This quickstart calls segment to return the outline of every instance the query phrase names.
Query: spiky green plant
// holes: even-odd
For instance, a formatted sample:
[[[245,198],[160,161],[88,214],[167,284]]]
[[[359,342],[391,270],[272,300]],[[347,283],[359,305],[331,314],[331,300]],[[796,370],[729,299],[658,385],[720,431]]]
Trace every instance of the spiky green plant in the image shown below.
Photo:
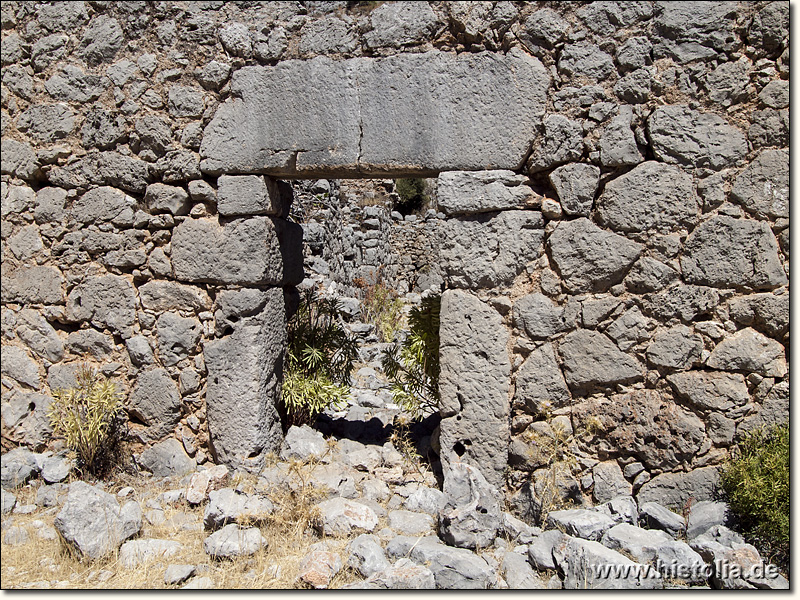
[[[338,300],[320,297],[312,288],[303,294],[297,311],[288,324],[288,345],[286,365],[282,387],[282,402],[288,426],[313,422],[319,413],[330,407],[339,408],[349,392],[349,378],[358,349],[355,339],[342,326],[342,310]]]
[[[440,373],[439,354],[439,333],[441,297],[437,295],[424,298],[420,306],[412,308],[408,317],[410,332],[402,345],[395,345],[384,352],[382,359],[382,368],[392,383],[391,387],[395,402],[418,419],[437,410],[439,403],[439,377]]]
[[[97,371],[86,365],[82,365],[76,374],[77,387],[68,389],[57,389],[52,393],[53,400],[48,410],[48,415],[54,434],[63,436],[68,447],[77,453],[77,468],[91,474],[98,475],[107,470],[116,446],[119,441],[118,417],[123,413],[122,399],[114,382],[101,375]]]

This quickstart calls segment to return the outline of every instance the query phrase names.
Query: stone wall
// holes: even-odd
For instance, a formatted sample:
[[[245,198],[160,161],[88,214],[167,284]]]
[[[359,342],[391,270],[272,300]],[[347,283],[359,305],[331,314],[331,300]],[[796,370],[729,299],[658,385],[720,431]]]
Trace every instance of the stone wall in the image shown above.
[[[441,219],[417,237],[436,236],[443,280],[441,452],[445,469],[457,459],[475,463],[495,485],[507,484],[520,513],[535,513],[547,482],[535,450],[558,429],[567,437],[573,466],[558,485],[561,495],[602,498],[633,486],[640,496],[676,502],[706,495],[732,442],[752,427],[784,419],[788,413],[788,4],[779,2],[592,2],[588,3],[396,2],[351,11],[344,2],[80,2],[58,3],[2,3],[2,363],[4,444],[45,442],[48,392],[71,384],[75,365],[88,358],[117,379],[125,392],[131,427],[144,443],[175,436],[199,463],[210,453],[230,464],[256,469],[281,438],[274,407],[284,345],[286,309],[302,276],[301,227],[287,220],[291,191],[283,178],[437,176]],[[360,255],[392,233],[391,217],[363,209],[359,222],[377,219],[381,236],[352,237]]]

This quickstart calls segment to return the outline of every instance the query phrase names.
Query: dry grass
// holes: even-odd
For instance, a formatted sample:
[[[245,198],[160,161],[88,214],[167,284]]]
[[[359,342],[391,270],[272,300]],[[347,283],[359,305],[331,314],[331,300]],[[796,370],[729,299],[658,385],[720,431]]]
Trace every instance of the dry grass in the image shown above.
[[[16,546],[2,544],[2,588],[7,589],[29,588],[64,589],[159,589],[178,588],[185,584],[169,586],[164,583],[164,572],[168,564],[189,564],[197,566],[196,576],[210,577],[216,589],[283,589],[308,587],[297,580],[300,564],[312,545],[321,541],[328,542],[328,550],[339,554],[345,567],[331,581],[329,588],[337,588],[363,578],[346,565],[346,546],[361,532],[354,532],[347,538],[322,538],[315,528],[318,516],[317,503],[327,495],[325,491],[307,484],[317,463],[294,461],[289,466],[292,486],[272,488],[268,494],[276,509],[266,519],[253,522],[268,541],[268,546],[251,556],[232,560],[214,560],[203,551],[203,541],[210,533],[201,529],[204,505],[194,506],[181,502],[171,506],[163,502],[165,522],[150,525],[145,517],[139,537],[172,540],[182,544],[179,552],[165,559],[159,559],[133,569],[125,569],[114,555],[95,561],[81,561],[68,551],[60,540],[47,540],[39,538],[34,522],[38,520],[51,527],[60,507],[41,509],[30,515],[12,515],[12,525],[24,527],[29,535],[28,543]],[[181,488],[177,479],[166,486],[145,480],[128,481],[107,486],[107,491],[114,493],[127,484],[137,490],[131,497],[140,502],[144,513],[150,510],[146,503],[165,490]],[[15,491],[19,505],[35,504],[36,487],[27,486]],[[234,478],[230,485],[252,492],[256,486],[256,478]],[[181,521],[195,526],[180,527]],[[382,518],[378,530],[386,524]]]

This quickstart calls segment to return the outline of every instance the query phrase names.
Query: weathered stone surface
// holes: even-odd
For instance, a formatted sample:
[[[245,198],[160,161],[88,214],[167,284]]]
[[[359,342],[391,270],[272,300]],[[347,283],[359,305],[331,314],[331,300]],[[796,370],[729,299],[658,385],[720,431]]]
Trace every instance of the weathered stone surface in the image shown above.
[[[211,301],[206,291],[198,287],[178,283],[173,281],[161,280],[152,280],[138,288],[139,296],[143,307],[158,313],[173,310],[191,310],[199,312],[211,309]]]
[[[501,565],[501,573],[503,577],[508,585],[509,589],[546,589],[545,584],[533,570],[526,557],[515,552],[507,552],[503,558]]]
[[[549,114],[543,120],[541,138],[533,144],[533,151],[527,164],[528,172],[535,173],[567,162],[580,160],[584,152],[583,129],[580,121],[570,119],[562,115],[556,114]]]
[[[755,148],[759,148],[767,146],[772,146],[785,147],[789,145],[789,110],[785,109],[778,111],[769,109],[758,111],[751,112],[750,119],[752,124],[748,130],[748,138]]]
[[[74,465],[74,460],[70,458],[60,455],[57,455],[46,458],[42,463],[42,467],[41,472],[42,478],[46,483],[53,484],[59,483],[65,480],[70,474]]]
[[[558,69],[561,74],[577,79],[584,78],[595,81],[600,81],[605,79],[615,70],[612,58],[598,47],[590,44],[581,43],[566,45],[563,49],[558,62]]]
[[[668,369],[685,370],[690,368],[699,362],[704,348],[703,339],[689,328],[683,325],[677,325],[656,335],[648,347],[646,353],[648,362],[655,367]]]
[[[531,132],[543,113],[549,77],[539,61],[514,51],[503,57],[489,53],[456,55],[434,51],[376,59],[360,58],[338,61],[320,56],[307,61],[285,61],[274,67],[246,67],[235,72],[231,80],[233,100],[222,104],[206,130],[201,148],[202,168],[206,172],[326,175],[336,173],[443,170],[518,169],[529,147]],[[386,119],[386,103],[394,107],[392,118]],[[306,98],[299,106],[294,100],[298,97]]]
[[[748,150],[746,138],[742,132],[717,115],[695,111],[683,106],[658,106],[648,120],[648,130],[656,159],[664,162],[698,168],[703,167],[718,170],[735,165],[745,158]]]
[[[204,357],[208,372],[208,379],[206,396],[208,425],[211,445],[219,462],[235,467],[244,466],[261,469],[266,453],[278,451],[283,438],[276,403],[279,385],[276,372],[281,367],[285,344],[285,311],[282,289],[270,289],[268,293],[267,307],[259,316],[240,320],[231,335],[204,344]]]
[[[54,142],[67,136],[73,131],[75,124],[74,112],[65,104],[47,104],[32,106],[20,115],[16,125],[20,131],[25,132],[39,142],[47,144]]]
[[[687,540],[691,540],[705,533],[713,527],[719,525],[728,525],[732,519],[732,515],[728,506],[725,502],[717,501],[701,501],[692,504],[688,517],[686,535]]]
[[[2,214],[3,219],[10,214],[17,213],[24,213],[30,210],[35,205],[36,197],[36,192],[31,188],[26,185],[2,185]],[[2,170],[5,174],[5,165]],[[7,158],[4,154],[3,159]]]
[[[484,548],[489,546],[493,541],[502,524],[502,519],[497,490],[489,484],[477,468],[461,463],[450,464],[444,483],[445,505],[439,516],[439,534],[447,545],[464,548]]]
[[[431,515],[403,510],[396,510],[388,512],[389,527],[395,531],[402,535],[425,535],[432,532],[435,527],[435,521]]]
[[[66,343],[67,349],[76,354],[90,354],[98,358],[105,358],[113,352],[115,348],[113,338],[90,328],[70,333],[67,338]]]
[[[643,157],[638,148],[631,124],[633,116],[631,107],[624,106],[620,108],[619,115],[613,118],[607,126],[602,130],[598,144],[600,153],[600,159],[603,166],[614,167],[634,165],[642,162]]]
[[[781,217],[789,218],[789,154],[787,150],[766,150],[759,155],[748,167],[737,176],[731,194],[731,198],[743,206],[750,212],[762,219]]]
[[[715,347],[707,361],[708,366],[713,369],[736,371],[754,372],[766,377],[783,377],[787,372],[787,367],[784,348],[781,344],[765,336],[750,328],[746,328],[726,338]]]
[[[129,354],[132,364],[137,367],[143,367],[154,363],[155,361],[152,349],[146,337],[142,336],[134,336],[126,341],[126,348]]]
[[[419,565],[407,558],[401,558],[393,564],[369,577],[365,583],[380,589],[436,589],[434,574],[427,567]]]
[[[126,338],[130,337],[136,314],[135,310],[136,298],[134,289],[130,281],[125,277],[114,275],[90,276],[72,290],[67,298],[66,311],[66,318],[71,322],[89,321],[95,326],[102,329],[106,327]]]
[[[137,462],[156,477],[166,477],[183,475],[195,469],[196,465],[193,459],[186,455],[182,444],[176,438],[169,438],[164,441],[149,447],[140,455]]]
[[[3,396],[2,415],[3,435],[12,441],[32,447],[45,443],[52,438],[52,429],[48,415],[48,411],[52,401],[52,396],[33,392],[26,392],[15,390],[11,393]],[[3,347],[3,374],[14,369],[13,361],[10,368],[5,368],[5,363],[12,361],[6,354],[14,347]],[[35,362],[31,361],[28,367],[33,369],[32,373],[38,375]],[[23,378],[24,374],[17,373],[17,377]]]
[[[790,87],[788,81],[780,80],[772,80],[758,94],[759,100],[770,108],[779,109],[788,108],[790,103]]]
[[[261,312],[270,296],[265,290],[250,288],[244,288],[237,290],[221,290],[215,299],[216,309],[214,315],[217,334],[222,334],[226,328],[231,327],[243,317],[253,316]]]
[[[263,522],[273,510],[273,504],[268,498],[252,494],[240,493],[230,488],[211,491],[208,495],[209,501],[204,511],[203,522],[206,529],[211,530],[219,529],[230,523],[251,524]]]
[[[643,366],[635,358],[620,351],[608,337],[600,333],[587,330],[578,330],[569,334],[559,343],[558,350],[563,362],[564,378],[574,393],[582,394],[595,386],[610,386],[620,383],[631,383],[643,378]]]
[[[157,319],[158,354],[164,366],[173,366],[194,352],[200,340],[202,333],[202,326],[196,318],[190,317],[184,318],[173,312],[165,312]]]
[[[528,211],[508,211],[497,214],[492,213],[471,217],[449,219],[443,222],[441,230],[441,258],[443,271],[451,286],[471,289],[495,287],[510,283],[524,268],[526,262],[534,259],[541,253],[544,234],[544,222],[540,212]],[[507,231],[514,231],[515,235],[509,236]]]
[[[0,465],[2,465],[2,487],[6,489],[12,489],[20,486],[38,474],[40,470],[34,454],[28,450],[23,448],[17,448],[4,453],[0,459]]]
[[[391,566],[385,555],[384,551],[379,542],[378,538],[373,535],[367,534],[361,534],[348,545],[348,565],[354,568],[364,577],[369,577],[386,569]]]
[[[4,516],[9,513],[13,510],[16,503],[16,497],[11,493],[6,491],[5,488],[0,488],[0,493],[2,500],[2,515]]]
[[[341,536],[347,536],[354,530],[364,530],[370,532],[374,530],[378,523],[378,518],[373,510],[369,506],[343,498],[335,498],[322,502],[318,505],[321,515],[320,527],[324,535]]]
[[[180,395],[176,385],[166,370],[159,368],[141,372],[137,378],[136,384],[129,398],[128,405],[128,411],[133,417],[148,427],[142,434],[147,441],[157,440],[172,432],[180,420],[181,414],[181,406]]]
[[[736,17],[736,2],[719,2],[706,4],[687,4],[680,3],[664,5],[655,22],[657,32],[666,39],[681,42],[691,42],[716,49],[729,50],[738,42],[732,32]]]
[[[626,480],[621,469],[616,461],[607,461],[599,463],[593,467],[592,472],[594,481],[593,496],[596,503],[603,503],[608,502],[617,497],[622,496],[630,496],[632,492],[631,486]]]
[[[171,564],[167,566],[164,575],[164,581],[166,585],[177,585],[183,583],[195,574],[197,568],[193,565],[183,565]]]
[[[551,511],[548,515],[546,525],[550,529],[554,528],[569,534],[587,540],[599,540],[605,532],[616,524],[614,520],[604,514],[584,509],[570,509],[566,510]]]
[[[335,575],[342,569],[342,560],[338,553],[326,550],[312,550],[302,560],[299,567],[299,571],[298,580],[310,585],[316,589],[326,589]]]
[[[4,266],[2,277],[2,302],[17,302],[23,304],[60,304],[64,302],[64,294],[63,287],[64,279],[61,273],[56,267],[48,266],[40,266],[22,267],[11,271]]]
[[[132,219],[135,200],[120,190],[105,185],[88,191],[77,199],[72,205],[71,216],[80,222],[86,224],[101,221],[110,221],[116,224],[126,225]]]
[[[613,230],[628,232],[667,233],[684,228],[691,228],[696,224],[700,211],[700,201],[695,192],[693,178],[679,168],[652,161],[648,161],[609,182],[598,200],[598,213],[602,222]]]
[[[637,564],[621,554],[604,546],[598,542],[570,537],[565,543],[554,549],[553,553],[556,564],[564,573],[564,589],[659,589],[663,587],[663,582],[660,576],[654,569],[645,567],[637,568]],[[598,569],[599,565],[620,565],[620,570],[603,577]]]
[[[159,183],[147,185],[147,188],[144,199],[151,214],[166,213],[174,215],[187,215],[191,207],[188,194],[182,187],[170,186]]]
[[[669,534],[674,538],[676,538],[683,534],[686,528],[686,521],[684,517],[669,510],[657,502],[640,502],[639,511],[639,520],[642,525],[650,529],[656,529],[664,531]]]
[[[129,501],[121,507],[113,496],[80,480],[70,484],[69,492],[64,506],[55,518],[54,525],[65,542],[81,555],[90,559],[99,559],[117,550],[124,541],[138,533],[142,526],[142,512],[137,502]]]
[[[54,329],[40,313],[31,309],[22,309],[17,316],[17,325],[16,332],[20,339],[32,350],[41,357],[52,363],[60,362],[64,356],[64,346],[63,342]]]
[[[550,173],[549,179],[559,199],[561,206],[566,214],[572,216],[589,216],[594,202],[594,196],[598,188],[600,176],[600,170],[598,166],[581,163],[572,163],[557,168]]]
[[[750,83],[749,72],[754,68],[749,59],[743,57],[737,61],[726,62],[721,64],[707,75],[705,83],[711,100],[723,107],[728,107],[734,104],[745,102],[754,91]]]
[[[440,326],[440,412],[442,416],[440,440],[442,460],[445,478],[451,465],[463,461],[479,468],[489,484],[499,488],[503,485],[503,474],[507,461],[509,403],[507,395],[510,384],[510,365],[506,348],[508,336],[499,313],[469,293],[458,290],[449,290],[442,295]]]
[[[174,231],[172,241],[172,260],[177,280],[194,282],[210,282],[264,285],[291,285],[300,283],[303,277],[302,254],[302,228],[298,225],[281,220],[274,220],[267,217],[253,217],[233,220],[221,225],[214,219],[190,219],[179,224]]]
[[[556,334],[571,329],[571,324],[566,321],[564,307],[555,304],[547,297],[539,293],[535,293],[524,296],[515,302],[513,308],[514,327],[524,330],[531,339],[538,340],[546,339]]]
[[[199,504],[206,500],[210,491],[220,488],[228,478],[229,474],[227,467],[224,465],[215,465],[206,469],[200,470],[192,474],[188,484],[184,495],[188,503],[195,505]]]
[[[703,423],[697,416],[678,405],[666,394],[656,390],[645,389],[598,400],[593,400],[575,407],[573,414],[576,423],[583,423],[589,416],[601,420],[603,433],[597,443],[610,456],[633,456],[649,469],[672,469],[689,460],[697,451],[703,442],[705,429]],[[658,440],[658,444],[653,444],[648,440]]]
[[[215,558],[233,558],[241,556],[248,556],[267,546],[267,541],[260,532],[259,528],[251,527],[241,527],[235,524],[230,524],[212,534],[204,540],[203,545],[205,553]]]
[[[764,293],[743,296],[732,299],[729,303],[729,310],[731,318],[738,323],[752,327],[768,335],[781,339],[789,330],[790,300],[788,292],[779,295]]]
[[[648,340],[652,335],[652,330],[654,325],[651,320],[644,316],[638,307],[634,305],[615,320],[606,328],[605,334],[616,342],[620,350],[627,351],[632,347],[639,343]]]
[[[220,215],[227,216],[262,215],[269,215],[285,217],[288,213],[292,197],[291,187],[285,183],[269,179],[265,181],[264,177],[252,175],[244,175],[238,176],[224,175],[218,178],[217,207]]]
[[[657,502],[663,505],[680,511],[690,498],[696,501],[713,499],[719,480],[719,475],[717,467],[711,466],[692,470],[686,473],[664,473],[655,477],[641,487],[637,495],[640,505],[645,502]]]
[[[558,529],[554,529],[542,532],[529,546],[527,554],[529,562],[538,570],[555,570],[556,567],[553,556],[553,549],[564,544],[570,537]]]
[[[438,209],[448,215],[466,215],[487,212],[524,208],[533,202],[536,197],[531,188],[525,183],[529,180],[524,176],[507,170],[491,170],[489,171],[447,171],[439,174],[437,181],[437,195]]]
[[[745,404],[749,401],[749,396],[743,375],[732,373],[717,373],[709,371],[691,371],[682,373],[675,373],[668,376],[667,380],[680,398],[687,401],[700,410],[709,411],[726,411]]]
[[[51,187],[44,187],[37,191],[34,211],[34,218],[37,224],[57,222],[59,223],[64,221],[65,212],[64,208],[67,192],[63,189]]]
[[[345,21],[334,14],[308,22],[301,32],[300,47],[300,53],[307,58],[319,55],[340,54],[352,54],[358,47],[359,43],[351,21]]]
[[[399,48],[405,46],[418,44],[429,38],[442,24],[428,3],[406,2],[383,3],[370,13],[369,17],[372,30],[364,34],[364,40],[368,48],[389,47]]]
[[[570,25],[555,11],[546,8],[535,11],[528,16],[522,24],[521,39],[528,41],[532,44],[552,48],[554,45],[563,40]]]
[[[574,220],[560,223],[548,240],[551,257],[565,284],[571,292],[603,292],[621,281],[630,267],[640,255],[642,246],[621,236],[602,230],[585,217]]]
[[[44,83],[45,89],[50,96],[59,101],[81,103],[87,103],[97,99],[108,87],[110,81],[98,75],[88,74],[82,69],[75,65],[68,64],[59,66],[58,70]]]
[[[307,425],[290,427],[286,434],[281,450],[280,457],[284,460],[288,460],[292,458],[303,460],[311,458],[322,458],[329,450],[328,444],[322,434]]]
[[[90,66],[95,66],[102,63],[111,61],[123,45],[125,39],[119,22],[115,19],[105,15],[100,15],[91,20],[85,30],[81,40],[79,52]]]
[[[623,495],[619,495],[604,503],[594,507],[592,510],[610,516],[615,523],[623,523],[636,524],[639,518],[637,505],[635,500],[630,494],[630,486],[624,479],[617,482],[618,489],[623,489]],[[592,474],[595,479],[595,487],[597,484],[596,475]],[[624,476],[628,475],[627,466]],[[637,465],[643,469],[641,462]],[[597,463],[600,465],[606,463]],[[613,478],[616,479],[616,473]]]
[[[3,139],[0,145],[0,172],[28,181],[34,179],[39,172],[40,165],[36,156],[30,145],[10,139]]]
[[[571,396],[556,358],[555,352],[552,344],[547,343],[533,350],[517,372],[515,391],[513,402],[515,406],[524,408],[532,414],[542,414],[553,408],[560,408],[567,405],[571,402]]]
[[[131,540],[123,543],[119,550],[119,562],[126,569],[132,569],[143,566],[154,561],[166,559],[180,551],[182,547],[180,543],[175,541],[160,539],[141,539],[139,540]]]
[[[685,243],[681,264],[685,282],[720,287],[750,288],[758,289],[779,287],[788,281],[779,259],[777,241],[766,222],[737,219],[719,214],[702,223],[694,230]]]
[[[679,283],[662,291],[644,296],[642,303],[642,307],[645,313],[658,319],[665,320],[676,317],[687,323],[697,320],[705,314],[709,318],[719,302],[719,294],[715,289],[703,286],[685,285]]]
[[[679,279],[679,274],[671,267],[651,257],[642,256],[633,266],[624,281],[625,285],[631,292],[639,294],[643,293],[660,291],[673,283]]]

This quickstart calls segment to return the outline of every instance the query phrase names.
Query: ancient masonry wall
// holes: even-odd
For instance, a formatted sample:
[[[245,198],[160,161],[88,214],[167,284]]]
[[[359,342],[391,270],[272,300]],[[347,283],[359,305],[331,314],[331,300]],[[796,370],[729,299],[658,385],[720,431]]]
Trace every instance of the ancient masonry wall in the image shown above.
[[[603,500],[627,490],[671,505],[708,495],[732,443],[752,427],[784,420],[788,416],[789,212],[788,179],[788,2],[390,2],[350,12],[344,2],[3,2],[2,12],[2,444],[43,444],[48,438],[45,410],[51,389],[72,385],[75,366],[88,358],[123,387],[132,428],[145,445],[172,438],[199,464],[210,458],[254,469],[281,440],[274,407],[285,337],[285,309],[303,275],[300,227],[286,219],[291,191],[279,178],[438,176],[438,245],[445,286],[442,314],[442,462],[471,461],[495,484],[506,487],[519,512],[534,517],[554,481],[539,450],[555,435],[567,440],[572,467],[555,480],[558,495]]]

